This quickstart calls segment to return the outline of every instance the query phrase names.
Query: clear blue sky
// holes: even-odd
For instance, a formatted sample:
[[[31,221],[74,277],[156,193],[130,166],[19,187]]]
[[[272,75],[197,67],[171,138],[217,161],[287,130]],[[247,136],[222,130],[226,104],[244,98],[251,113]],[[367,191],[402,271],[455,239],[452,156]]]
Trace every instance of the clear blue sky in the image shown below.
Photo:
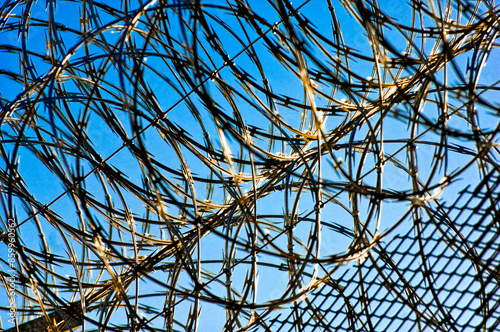
[[[202,295],[199,331],[221,330],[226,322],[225,307],[209,302],[227,299],[223,260],[238,259],[231,268],[234,296],[258,285],[257,296],[246,295],[246,302],[261,306],[256,312],[271,324],[272,318],[289,316],[293,302],[291,260],[296,262],[306,294],[334,292],[348,286],[346,292],[357,292],[352,283],[333,287],[326,276],[331,274],[333,280],[366,259],[355,247],[389,243],[395,235],[406,233],[417,220],[433,220],[441,206],[450,209],[464,187],[477,185],[497,164],[496,134],[487,134],[498,127],[497,75],[498,51],[493,48],[478,81],[478,89],[488,89],[472,107],[453,89],[474,81],[473,65],[482,66],[482,61],[467,44],[475,31],[453,35],[454,24],[468,25],[468,15],[457,16],[456,7],[446,22],[434,17],[445,9],[432,0],[413,24],[411,5],[398,1],[381,1],[381,7],[392,27],[380,28],[388,44],[368,43],[373,31],[356,20],[357,9],[332,0],[333,10],[329,10],[327,1],[293,1],[301,15],[291,20],[295,32],[288,31],[273,2],[251,1],[251,8],[264,20],[256,21],[263,32],[235,16],[225,1],[202,1],[207,28],[197,24],[198,78],[193,63],[192,13],[182,8],[179,16],[174,9],[164,9],[164,22],[158,21],[158,2],[143,7],[132,1],[125,19],[110,9],[125,10],[118,1],[92,7],[87,2],[86,26],[80,2],[57,1],[55,6],[39,2],[9,7],[14,1],[4,2],[0,40],[0,86],[2,145],[8,160],[0,160],[2,172],[14,162],[26,188],[40,206],[49,204],[55,218],[33,217],[20,198],[12,199],[22,245],[38,253],[46,242],[50,252],[67,260],[71,250],[82,260],[114,264],[101,256],[93,239],[82,240],[73,229],[89,233],[99,225],[103,227],[101,234],[114,242],[105,246],[130,259],[140,261],[156,255],[171,238],[165,224],[181,225],[177,231],[185,236],[196,229],[194,221],[196,213],[213,230],[191,248],[201,244],[201,279],[208,284]],[[173,274],[156,270],[139,283],[141,314],[151,320],[154,315],[141,306],[160,307]],[[420,30],[444,25],[449,33],[446,40],[457,49],[454,65],[434,66],[444,47],[439,35],[418,36],[394,27],[393,22]],[[110,282],[112,274],[125,273],[125,266],[112,266],[102,274],[86,266],[80,269],[84,282]],[[64,178],[85,177],[82,183],[88,195],[87,206],[69,192]],[[178,296],[174,319],[185,324],[196,303]],[[54,281],[59,286],[79,277],[70,264],[49,267],[66,278]],[[184,269],[174,287],[193,293],[194,279]],[[252,252],[248,246],[255,233],[259,282],[252,281]],[[395,83],[412,97],[421,92],[427,93],[425,104],[399,98]],[[474,161],[482,144],[493,146],[483,166]],[[451,134],[439,148],[442,130],[434,124],[444,116]],[[56,292],[69,302],[81,298],[77,288]],[[114,313],[109,323],[124,324],[128,320],[124,307]],[[319,160],[312,157],[317,149],[318,139],[332,150]],[[134,252],[134,246],[124,247],[119,243],[147,242],[149,236],[156,243]],[[19,34],[24,12],[30,10],[29,34]],[[36,122],[22,130],[22,143],[17,142],[21,120],[28,117]],[[246,215],[240,209],[256,192],[260,196],[255,206],[250,204]],[[144,146],[150,156],[136,156],[139,150],[123,146],[132,140],[135,147]],[[317,308],[333,306],[333,297],[323,302],[314,296]],[[286,178],[273,178],[279,165],[286,165]],[[58,157],[58,165],[43,162],[49,152]],[[106,160],[107,169],[96,172],[96,159]],[[243,325],[248,322],[250,309],[238,314]],[[290,220],[295,220],[293,239],[287,237]],[[470,138],[477,127],[483,132],[480,141]],[[312,308],[301,302],[305,317],[311,317]],[[38,271],[39,278],[53,282],[48,272]],[[267,309],[287,297],[279,311]],[[299,26],[308,18],[309,37]],[[342,43],[352,51],[347,55],[337,50]],[[196,275],[197,249],[193,249],[193,271]],[[282,48],[281,56],[271,52],[270,45]],[[7,314],[1,311],[2,324],[9,328]],[[310,240],[311,233],[320,234],[321,243]],[[1,290],[0,305],[6,307],[5,290]],[[408,64],[396,63],[404,51]],[[126,293],[134,296],[136,284],[132,283]],[[84,135],[86,145],[79,147],[78,135]],[[7,246],[0,245],[1,258],[5,259]],[[315,186],[322,179],[321,200]],[[162,327],[162,320],[154,319],[151,326]],[[115,172],[125,175],[125,180],[116,181]],[[292,43],[294,34],[306,44]],[[367,186],[368,192],[360,192],[355,185]],[[239,241],[233,248],[227,238]],[[217,34],[218,40],[212,39],[207,31]],[[275,97],[271,100],[265,95],[265,89]],[[322,264],[300,262],[305,258]],[[4,230],[7,213],[1,215]],[[72,147],[86,156],[74,155]],[[425,71],[427,76],[420,81],[419,74]],[[336,260],[349,259],[343,266]],[[164,263],[174,263],[172,255]],[[165,116],[155,123],[158,113]],[[484,4],[478,10],[486,15]],[[295,190],[284,190],[285,183]],[[274,248],[267,240],[274,237]],[[256,214],[259,227],[252,222]]]

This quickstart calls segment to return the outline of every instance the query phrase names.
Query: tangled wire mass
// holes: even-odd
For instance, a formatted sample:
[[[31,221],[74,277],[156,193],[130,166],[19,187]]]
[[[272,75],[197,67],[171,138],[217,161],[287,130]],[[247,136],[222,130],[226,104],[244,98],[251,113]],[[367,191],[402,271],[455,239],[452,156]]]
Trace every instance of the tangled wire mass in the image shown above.
[[[0,8],[0,118],[1,250],[0,278],[9,299],[0,303],[5,328],[92,331],[276,331],[497,330],[500,322],[499,135],[499,11],[491,1],[436,0],[399,2],[367,0],[253,1],[234,0],[176,1],[7,0]]]

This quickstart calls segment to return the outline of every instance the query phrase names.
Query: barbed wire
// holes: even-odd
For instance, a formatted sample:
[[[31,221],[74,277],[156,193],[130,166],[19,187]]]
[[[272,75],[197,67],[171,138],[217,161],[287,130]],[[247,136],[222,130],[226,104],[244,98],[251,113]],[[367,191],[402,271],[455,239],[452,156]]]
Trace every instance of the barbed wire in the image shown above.
[[[15,330],[149,331],[246,330],[286,331],[497,330],[499,323],[499,242],[498,85],[498,10],[491,1],[411,1],[397,4],[356,0],[315,0],[293,3],[282,1],[123,1],[111,4],[92,1],[26,1],[7,1],[1,6],[0,39],[1,172],[2,245],[10,254],[2,257],[1,279],[9,299],[1,308]]]

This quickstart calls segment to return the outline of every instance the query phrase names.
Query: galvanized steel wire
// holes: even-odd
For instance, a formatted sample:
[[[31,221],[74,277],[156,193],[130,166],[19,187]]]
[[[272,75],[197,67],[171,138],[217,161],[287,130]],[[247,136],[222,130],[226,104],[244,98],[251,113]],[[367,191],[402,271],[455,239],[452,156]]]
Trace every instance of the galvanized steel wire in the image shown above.
[[[0,8],[0,121],[2,253],[15,238],[15,292],[10,294],[7,256],[2,256],[1,277],[6,293],[13,297],[20,329],[82,330],[185,331],[278,331],[499,330],[499,197],[498,44],[499,11],[492,1],[412,1],[397,3],[359,0],[259,1],[58,1],[6,0]]]

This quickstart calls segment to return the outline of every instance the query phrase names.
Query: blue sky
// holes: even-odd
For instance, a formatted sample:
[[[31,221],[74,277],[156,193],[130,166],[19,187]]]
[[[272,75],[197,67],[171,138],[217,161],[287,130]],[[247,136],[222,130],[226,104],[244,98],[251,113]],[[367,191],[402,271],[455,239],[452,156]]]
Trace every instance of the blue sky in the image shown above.
[[[52,253],[67,259],[73,251],[78,259],[112,265],[106,269],[74,268],[68,263],[48,267],[65,277],[57,279],[39,270],[38,277],[63,286],[69,277],[104,284],[129,268],[102,257],[96,234],[104,239],[104,249],[137,262],[156,256],[173,238],[188,241],[196,229],[195,216],[206,222],[204,238],[189,243],[193,270],[207,285],[202,298],[199,331],[222,329],[226,321],[226,309],[215,302],[230,298],[224,261],[236,260],[231,268],[233,298],[249,290],[244,302],[259,306],[257,313],[270,322],[281,313],[288,316],[294,303],[308,310],[307,302],[293,301],[291,287],[302,288],[311,296],[317,288],[311,285],[320,279],[321,292],[328,292],[328,275],[337,276],[362,264],[377,241],[388,243],[423,219],[432,223],[441,204],[450,211],[461,190],[478,184],[495,168],[498,156],[496,134],[498,101],[494,69],[499,61],[494,38],[483,37],[483,43],[493,48],[479,77],[474,79],[485,47],[477,52],[466,46],[478,35],[471,29],[463,36],[452,33],[460,24],[466,27],[469,18],[454,6],[446,22],[439,21],[445,5],[429,1],[421,16],[416,15],[415,30],[446,26],[456,62],[440,66],[443,43],[438,34],[411,35],[412,6],[398,1],[383,1],[379,4],[391,27],[378,28],[389,44],[369,43],[370,27],[355,20],[359,10],[334,0],[331,12],[326,1],[293,2],[301,14],[291,20],[298,42],[278,14],[276,4],[261,0],[250,4],[260,19],[255,21],[238,19],[225,1],[202,1],[208,29],[193,23],[192,13],[183,9],[180,16],[173,8],[158,9],[159,3],[131,3],[128,16],[109,9],[125,10],[118,1],[103,6],[87,4],[88,26],[84,24],[82,3],[65,1],[20,4],[9,11],[11,1],[5,2],[0,41],[1,131],[4,156],[0,166],[7,175],[7,159],[16,165],[26,187],[41,206],[32,205],[37,217],[16,197],[2,221],[14,216],[21,225],[18,229],[23,246],[36,252],[48,244]],[[182,300],[180,292],[193,293],[194,281],[186,266],[177,276],[171,271],[155,271],[139,282],[139,301],[133,282],[126,291],[132,304],[155,306],[166,299],[166,282],[178,289],[174,328],[181,330],[196,304],[193,296]],[[456,90],[467,83],[477,85],[477,91],[486,90],[472,106]],[[29,34],[24,37],[15,25],[27,9],[31,12]],[[88,196],[72,195],[64,181],[77,177]],[[126,308],[107,311],[113,324],[127,323]],[[23,129],[23,144],[15,141],[19,136],[19,120],[28,118],[36,122]],[[68,302],[82,298],[78,290],[56,292]],[[158,328],[163,321],[141,307],[141,312]],[[445,117],[450,134],[445,138],[437,120]],[[248,323],[251,309],[236,313],[243,325]],[[38,209],[48,203],[54,217],[40,215]],[[491,144],[487,157],[476,157],[484,144]],[[58,158],[58,164],[43,163],[49,153]],[[306,17],[310,22],[309,36],[300,26]],[[482,139],[472,140],[473,128],[482,130]],[[163,263],[178,263],[179,256],[169,255]],[[404,51],[411,65],[397,64]],[[411,96],[408,100],[401,99],[395,86]],[[33,68],[20,67],[20,59],[28,59]],[[317,159],[318,141],[327,152]],[[74,229],[93,235],[84,241]],[[425,103],[416,103],[418,93],[425,93]],[[301,275],[299,279],[290,271],[292,262]],[[317,307],[334,305],[331,297]],[[271,311],[272,304],[283,301],[279,310]],[[7,327],[7,314],[1,311],[2,323]],[[259,281],[253,280],[254,266],[258,269]],[[270,52],[273,46],[281,49],[281,55]],[[218,40],[212,39],[207,30],[217,34]],[[310,240],[314,232],[322,242]],[[193,45],[193,28],[199,41]],[[350,55],[338,50],[346,45]],[[487,15],[485,3],[478,10]],[[49,51],[46,41],[55,39]],[[107,167],[96,167],[101,159]],[[3,296],[0,305],[9,305]]]

